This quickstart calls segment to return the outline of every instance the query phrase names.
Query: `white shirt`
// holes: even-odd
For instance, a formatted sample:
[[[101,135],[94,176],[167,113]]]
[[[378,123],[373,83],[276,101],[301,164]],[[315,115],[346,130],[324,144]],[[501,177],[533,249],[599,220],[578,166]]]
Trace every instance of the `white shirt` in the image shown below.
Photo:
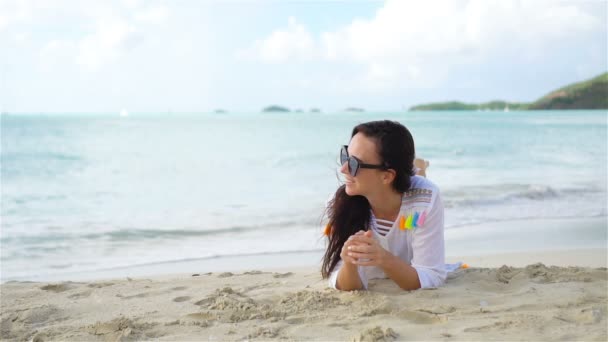
[[[424,176],[411,176],[411,188],[404,193],[399,216],[386,236],[382,236],[375,229],[371,229],[374,237],[382,247],[416,269],[419,279],[422,288],[435,288],[444,284],[447,276],[445,265],[444,222],[444,209],[438,187]],[[367,289],[369,279],[387,278],[383,270],[376,266],[357,266],[359,275],[363,285]],[[426,216],[422,225],[412,229],[400,229],[401,216],[407,219],[410,214],[413,218],[416,212],[419,218],[426,211]],[[329,286],[335,289],[338,274],[343,264],[341,259],[329,276]],[[372,213],[372,225],[375,220]]]

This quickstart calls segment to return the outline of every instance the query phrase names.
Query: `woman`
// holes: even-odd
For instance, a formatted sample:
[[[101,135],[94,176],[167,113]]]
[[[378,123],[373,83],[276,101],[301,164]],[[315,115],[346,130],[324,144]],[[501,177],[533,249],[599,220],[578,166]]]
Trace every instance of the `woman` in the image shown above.
[[[328,242],[322,265],[322,277],[328,280],[331,287],[341,290],[367,289],[369,279],[388,277],[403,289],[408,290],[441,286],[446,280],[444,241],[444,210],[437,186],[424,177],[414,174],[415,151],[413,138],[407,128],[397,122],[384,120],[360,124],[353,129],[350,144],[341,149],[341,171],[345,178],[345,184],[340,186],[328,204],[327,213],[329,220],[326,230]]]

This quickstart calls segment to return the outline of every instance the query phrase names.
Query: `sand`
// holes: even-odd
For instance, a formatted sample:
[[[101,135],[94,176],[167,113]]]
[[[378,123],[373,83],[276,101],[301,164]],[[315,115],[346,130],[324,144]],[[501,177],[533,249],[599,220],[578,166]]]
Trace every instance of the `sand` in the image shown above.
[[[371,280],[369,291],[342,292],[329,289],[316,268],[302,268],[279,271],[263,271],[196,273],[150,277],[74,282],[25,282],[11,281],[1,285],[1,339],[25,341],[69,340],[76,341],[162,340],[181,341],[204,340],[222,341],[263,340],[345,340],[353,341],[434,340],[580,340],[607,341],[607,285],[606,253],[605,249],[588,251],[602,267],[587,267],[584,259],[577,266],[549,266],[539,262],[530,263],[525,266],[475,267],[475,259],[463,259],[472,267],[451,273],[445,287],[404,292],[389,279]],[[567,260],[566,265],[575,264],[586,251],[555,251],[544,256],[553,255],[553,260]],[[537,253],[529,253],[527,260],[542,260]],[[519,252],[521,262],[527,259]],[[476,260],[493,260],[488,257]]]

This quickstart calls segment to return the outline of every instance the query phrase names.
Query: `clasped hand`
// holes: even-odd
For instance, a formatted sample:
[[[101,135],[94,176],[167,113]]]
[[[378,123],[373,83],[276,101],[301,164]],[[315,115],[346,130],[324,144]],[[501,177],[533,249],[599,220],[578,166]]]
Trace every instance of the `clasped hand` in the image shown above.
[[[370,231],[360,231],[350,236],[343,246],[341,252],[341,257],[344,262],[360,266],[374,266],[383,267],[392,255],[387,251],[373,238],[371,229]]]

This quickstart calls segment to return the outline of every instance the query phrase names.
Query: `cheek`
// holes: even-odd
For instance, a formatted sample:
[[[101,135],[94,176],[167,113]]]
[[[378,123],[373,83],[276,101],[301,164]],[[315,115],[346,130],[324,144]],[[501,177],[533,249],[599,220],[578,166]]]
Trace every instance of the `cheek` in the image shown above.
[[[351,190],[356,191],[358,195],[359,194],[365,193],[367,189],[369,189],[371,185],[373,184],[369,182],[374,182],[373,178],[370,178],[368,174],[364,172],[360,172],[355,178],[355,183],[351,185]]]
[[[359,186],[359,190],[364,192],[368,192],[369,190],[376,189],[382,185],[382,179],[380,178],[375,174],[370,172],[371,173],[365,173],[367,174],[361,176],[360,179],[357,179],[357,185]]]
[[[354,178],[355,182],[352,184],[346,184],[345,192],[350,196],[359,195],[364,195],[370,192],[372,189],[377,188],[381,185],[381,179],[375,174],[368,172],[362,171],[364,172],[359,171],[358,175]]]

